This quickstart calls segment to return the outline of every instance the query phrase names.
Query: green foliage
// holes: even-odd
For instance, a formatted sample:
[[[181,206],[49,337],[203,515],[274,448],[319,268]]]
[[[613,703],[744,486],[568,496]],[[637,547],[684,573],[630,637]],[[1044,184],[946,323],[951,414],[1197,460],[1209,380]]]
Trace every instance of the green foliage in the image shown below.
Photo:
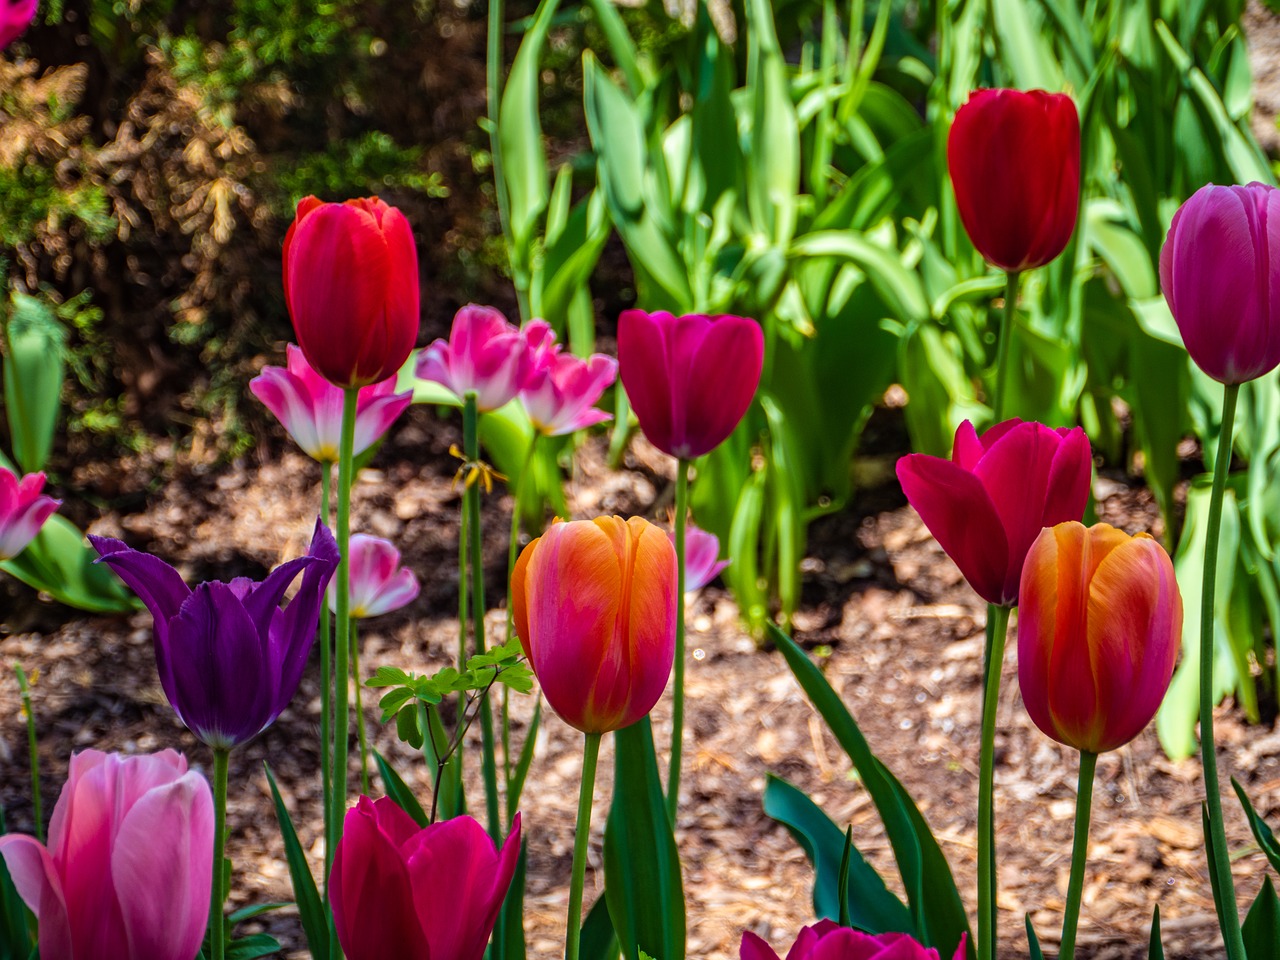
[[[0,240],[7,248],[30,242],[39,227],[59,231],[67,230],[75,223],[82,225],[89,238],[95,242],[105,239],[114,230],[114,220],[109,216],[106,195],[101,186],[88,182],[69,189],[60,183],[54,170],[34,157],[14,166],[0,165]]]
[[[437,198],[449,195],[439,173],[425,171],[423,146],[400,147],[389,133],[381,131],[370,131],[360,136],[335,142],[324,151],[305,156],[276,174],[275,183],[285,199],[280,205],[281,216],[291,217],[296,201],[309,194],[325,198],[340,198],[374,194],[389,189],[409,189]]]

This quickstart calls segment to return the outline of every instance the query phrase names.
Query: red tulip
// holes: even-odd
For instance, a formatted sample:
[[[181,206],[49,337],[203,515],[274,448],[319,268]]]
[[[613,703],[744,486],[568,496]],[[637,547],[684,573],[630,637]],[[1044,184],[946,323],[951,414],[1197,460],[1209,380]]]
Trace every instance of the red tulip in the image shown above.
[[[1019,686],[1030,717],[1045,734],[1062,743],[1093,754],[1114,749],[1132,740],[1151,721],[1168,689],[1180,644],[1183,607],[1171,560],[1159,544],[1144,533],[1132,537],[1102,522],[1088,528],[1077,522],[1066,522],[1042,531],[1028,554],[1022,576],[1018,628]]]
[[[785,960],[939,960],[939,952],[933,948],[926,948],[909,935],[899,933],[870,934],[840,926],[827,918],[812,925],[802,928]],[[778,960],[778,956],[763,939],[751,932],[744,932],[740,948],[740,960]],[[952,960],[965,960],[967,937],[963,933]]]
[[[310,365],[335,386],[350,387],[376,383],[395,375],[415,345],[419,326],[419,284],[416,248],[409,224],[401,212],[375,197],[327,204],[310,195],[302,200],[283,244],[284,293],[299,344]]]
[[[919,454],[906,455],[897,462],[897,474],[907,498],[936,539],[960,569],[973,589],[991,604],[1015,606],[1026,553],[1043,527],[1082,517],[1087,503],[1091,474],[1091,450],[1086,436],[1081,428],[1055,430],[1038,423],[1011,419],[991,427],[979,438],[968,420],[957,431],[951,460]]]
[[[1075,105],[1068,95],[1006,89],[976,90],[956,114],[948,137],[947,159],[961,220],[974,246],[990,262],[1005,271],[1020,271],[1048,264],[1062,252],[1075,229],[1080,195],[1080,125]]]
[[[622,312],[618,326],[619,374],[645,436],[659,449],[673,457],[689,459],[705,455],[725,440],[733,431],[750,406],[761,376],[764,347],[762,331],[757,321],[735,316],[675,315],[665,312],[650,314],[636,309]]]

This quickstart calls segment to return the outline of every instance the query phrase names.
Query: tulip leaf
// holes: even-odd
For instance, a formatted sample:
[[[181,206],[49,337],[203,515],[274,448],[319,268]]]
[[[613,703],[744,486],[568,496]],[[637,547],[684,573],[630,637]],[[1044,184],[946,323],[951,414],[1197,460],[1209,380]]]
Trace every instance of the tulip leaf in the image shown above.
[[[1273,868],[1280,874],[1280,843],[1269,826],[1256,811],[1240,783],[1233,776],[1232,785],[1244,809],[1255,839]]]
[[[15,290],[12,295],[13,313],[4,325],[5,353],[3,363],[5,405],[15,458],[25,472],[40,471],[50,451],[61,406],[61,390],[64,377],[64,349],[66,334],[49,305],[36,297]]]
[[[26,906],[19,895],[13,882],[4,858],[0,856],[0,956],[8,960],[25,960],[33,950],[33,931],[29,931]],[[0,803],[0,837],[7,832],[3,805]]]
[[[880,245],[864,235],[844,230],[826,230],[807,234],[796,239],[787,251],[790,258],[816,257],[832,257],[849,260],[862,269],[895,317],[904,323],[926,319],[929,315],[929,304],[919,276],[905,266],[897,250]]]
[[[494,928],[489,955],[491,960],[525,960],[527,955],[524,926],[524,901],[527,867],[527,840],[522,839],[520,852],[514,872]]]
[[[620,953],[618,943],[608,911],[607,898],[603,893],[592,906],[582,926],[579,948],[579,960],[616,960]]]
[[[1148,960],[1164,960],[1164,953],[1162,941],[1159,908],[1158,904],[1154,907],[1149,941]]]
[[[225,953],[227,960],[253,960],[278,953],[281,949],[281,945],[272,936],[263,933],[249,935],[251,936],[228,941]]]
[[[328,957],[332,934],[331,917],[321,898],[306,855],[301,846],[289,813],[280,794],[276,781],[269,765],[264,763],[264,767],[272,794],[274,806],[285,850],[293,890],[308,947],[313,957]]]
[[[1269,876],[1267,876],[1242,926],[1242,932],[1247,960],[1280,960],[1280,900]]]
[[[752,41],[749,46],[748,88],[752,106],[752,114],[746,171],[748,204],[753,227],[779,247],[785,247],[794,234],[796,195],[799,189],[800,163],[799,123],[790,90],[787,66],[774,27],[772,5],[768,0],[747,0],[747,26]]]
[[[1030,913],[1025,915],[1025,926],[1029,947],[1029,954],[1030,960],[1044,960],[1043,950],[1038,939],[1032,920]]]
[[[848,925],[872,934],[895,932],[915,934],[915,926],[910,911],[885,885],[880,876],[853,845],[849,845],[849,858],[843,881],[840,870],[846,841],[836,824],[806,795],[792,784],[770,773],[767,777],[763,800],[764,814],[783,824],[803,849],[816,870],[812,897],[816,917],[835,919],[847,908]],[[848,894],[842,905],[838,888],[846,879],[848,886]]]
[[[506,793],[508,809],[508,820],[512,820],[519,806],[528,772],[532,761],[542,715],[542,701],[540,695],[536,701],[534,713],[524,735],[524,741],[516,763],[512,769],[507,785]]]
[[[429,822],[429,817],[418,801],[411,788],[407,785],[394,768],[379,751],[374,751],[375,762],[386,794],[390,798],[421,827],[426,827]]]
[[[970,960],[976,955],[966,913],[949,866],[931,830],[904,787],[871,750],[858,725],[838,695],[819,670],[793,640],[771,623],[768,632],[801,686],[851,760],[877,808],[891,844],[907,896],[918,940],[949,954],[964,935],[967,939]]]
[[[24,551],[12,559],[0,562],[0,568],[36,589],[47,593],[59,602],[78,609],[99,613],[126,613],[139,608],[142,604],[105,565],[96,565],[97,554],[85,544],[83,534],[65,517],[55,514],[48,518],[40,532]]]
[[[624,956],[632,960],[638,960],[640,948],[666,960],[684,960],[686,944],[686,920],[679,858],[671,823],[667,816],[655,753],[650,719],[645,718],[615,733],[615,770],[614,795],[605,830],[604,859],[608,910]]]

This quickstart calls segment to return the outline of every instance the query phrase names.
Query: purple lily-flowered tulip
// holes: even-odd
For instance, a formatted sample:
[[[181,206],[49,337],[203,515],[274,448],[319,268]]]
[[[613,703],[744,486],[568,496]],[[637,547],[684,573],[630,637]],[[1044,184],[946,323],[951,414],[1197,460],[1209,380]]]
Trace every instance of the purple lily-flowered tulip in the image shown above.
[[[363,534],[355,534],[350,537],[349,553],[350,561],[350,616],[357,619],[376,617],[400,608],[413,601],[419,594],[420,586],[413,572],[405,567],[400,567],[400,553],[391,541]],[[331,583],[328,593],[328,608],[336,613],[336,591]]]
[[[101,557],[144,602],[153,615],[157,667],[164,692],[181,720],[197,737],[214,749],[229,749],[249,740],[273,723],[294,696],[314,641],[325,590],[340,560],[333,534],[318,520],[308,553],[278,566],[260,584],[245,578],[200,583],[193,591],[173,567],[156,557],[128,547],[119,540],[90,536],[90,541]],[[285,592],[300,572],[303,576],[301,588],[285,609],[278,606]]]
[[[719,540],[713,533],[700,529],[690,522],[686,524],[685,537],[686,564],[685,577],[685,591],[690,592],[701,589],[723,571],[730,563],[730,559],[718,560]],[[670,537],[675,543],[675,533],[671,532]]]
[[[9,470],[0,467],[0,561],[11,559],[21,553],[37,534],[50,515],[56,511],[62,502],[42,494],[45,480],[45,473],[28,474],[20,478]]]

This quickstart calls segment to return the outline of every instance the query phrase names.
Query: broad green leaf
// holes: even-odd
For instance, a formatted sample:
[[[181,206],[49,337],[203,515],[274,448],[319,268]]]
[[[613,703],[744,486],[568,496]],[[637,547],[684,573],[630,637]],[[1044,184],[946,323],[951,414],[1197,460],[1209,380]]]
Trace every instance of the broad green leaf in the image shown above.
[[[83,534],[65,517],[55,514],[48,518],[40,532],[24,551],[12,559],[0,562],[0,569],[69,606],[97,613],[125,613],[139,608],[142,604],[122,583],[108,567],[94,562],[98,556],[85,542]]]
[[[581,929],[580,950],[580,960],[615,960],[621,955],[609,914],[606,896],[600,895],[589,911]]]
[[[746,170],[749,204],[753,226],[776,246],[785,247],[794,233],[796,216],[795,201],[799,185],[800,165],[799,123],[790,91],[786,64],[774,28],[772,8],[768,0],[747,0],[747,25],[749,44],[748,88],[752,104],[752,121]]]
[[[375,750],[374,758],[385,793],[421,827],[427,826],[429,822],[428,815],[419,802],[413,792],[390,763],[380,752]]]
[[[25,960],[33,951],[34,931],[28,931],[27,912],[25,905],[17,891],[3,857],[0,857],[0,956],[6,960]],[[3,805],[0,803],[0,837],[7,832]]]
[[[945,333],[931,325],[922,325],[899,341],[899,378],[908,396],[906,419],[914,450],[938,456],[949,456],[956,428],[965,420],[971,420],[981,429],[990,419],[990,409],[978,401],[971,381],[964,368],[959,345],[954,334]]]
[[[789,259],[808,257],[834,257],[851,261],[866,273],[869,280],[893,312],[895,317],[904,323],[923,320],[929,316],[929,305],[918,276],[905,266],[897,250],[884,248],[860,233],[832,230],[809,233],[796,239],[788,249]]]
[[[1280,900],[1268,875],[1247,915],[1242,928],[1247,960],[1280,960]]]
[[[264,933],[260,933],[233,940],[228,943],[226,949],[226,960],[254,960],[258,958],[278,954],[282,946],[272,937]]]
[[[1060,90],[1062,84],[1062,75],[1057,59],[1046,42],[1038,21],[1039,4],[1030,4],[1020,0],[992,0],[992,15],[1002,61],[1012,75],[1013,85],[1022,89]]]
[[[1265,854],[1273,869],[1280,873],[1280,843],[1267,823],[1259,816],[1239,782],[1233,776],[1232,785],[1244,809],[1254,836],[1261,850]]]
[[[43,468],[51,447],[60,410],[64,367],[63,354],[66,336],[53,311],[44,301],[15,290],[12,295],[13,310],[4,325],[5,347],[3,366],[6,412],[15,458],[24,472],[37,472]]]
[[[1150,932],[1148,952],[1148,960],[1164,960],[1164,951],[1162,942],[1159,907],[1158,903],[1154,908]]]
[[[333,934],[332,919],[321,898],[306,855],[302,849],[290,816],[280,795],[276,781],[269,765],[264,763],[264,767],[272,794],[273,802],[285,850],[293,891],[307,943],[313,957],[328,957]]]

